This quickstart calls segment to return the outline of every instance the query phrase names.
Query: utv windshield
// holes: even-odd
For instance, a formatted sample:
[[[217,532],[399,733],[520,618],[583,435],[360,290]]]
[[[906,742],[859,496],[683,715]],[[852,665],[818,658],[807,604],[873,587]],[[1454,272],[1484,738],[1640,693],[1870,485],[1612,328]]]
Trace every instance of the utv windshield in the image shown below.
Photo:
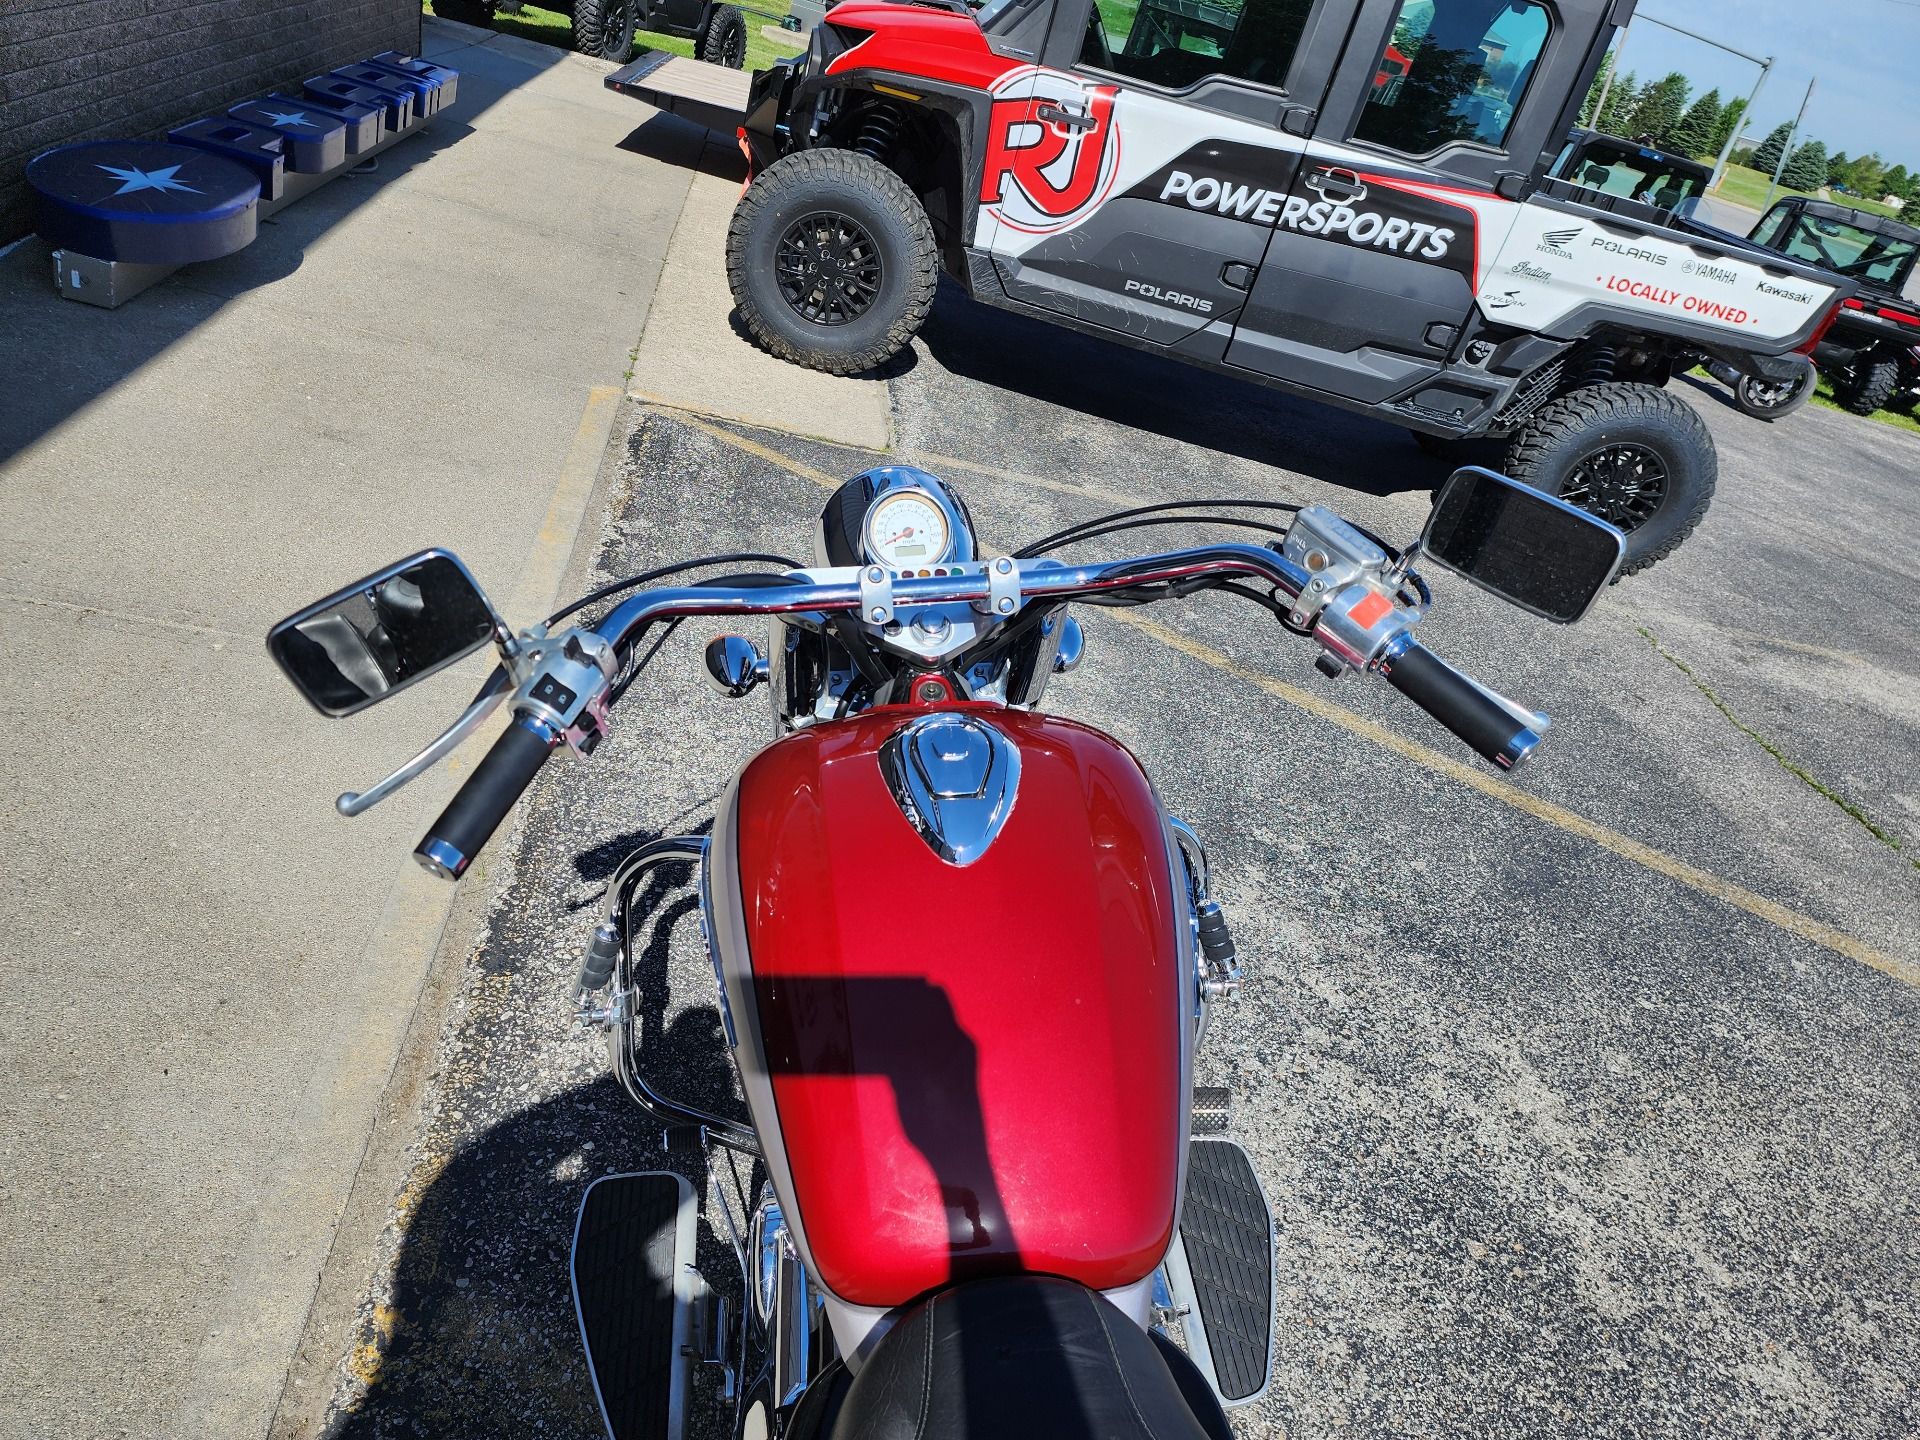
[[[1578,186],[1671,211],[1704,193],[1706,177],[1693,166],[1651,150],[1598,141],[1588,144],[1583,151],[1562,160],[1555,170],[1562,178]]]
[[[1802,212],[1790,216],[1766,245],[1790,257],[1811,262],[1845,276],[1890,289],[1898,289],[1912,269],[1919,244],[1908,238],[1876,233],[1838,219]],[[1770,215],[1753,233],[1756,240],[1775,223]]]

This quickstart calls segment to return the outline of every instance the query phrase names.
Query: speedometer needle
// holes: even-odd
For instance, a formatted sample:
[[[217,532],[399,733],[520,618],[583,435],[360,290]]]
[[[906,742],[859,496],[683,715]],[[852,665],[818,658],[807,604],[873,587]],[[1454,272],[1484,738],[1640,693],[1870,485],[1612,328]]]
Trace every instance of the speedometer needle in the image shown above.
[[[901,540],[909,538],[915,534],[915,530],[911,527],[908,527],[882,543],[886,545],[891,545]]]

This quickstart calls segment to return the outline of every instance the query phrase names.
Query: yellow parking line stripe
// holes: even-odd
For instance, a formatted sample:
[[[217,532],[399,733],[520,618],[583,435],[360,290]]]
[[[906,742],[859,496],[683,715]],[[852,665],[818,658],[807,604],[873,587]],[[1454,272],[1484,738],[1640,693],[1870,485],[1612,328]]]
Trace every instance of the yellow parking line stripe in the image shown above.
[[[1910,985],[1920,986],[1920,966],[1892,957],[1839,930],[1588,819],[1568,809],[1432,749],[1308,691],[1254,671],[1203,644],[1138,615],[1116,610],[1109,617],[1134,627],[1171,648],[1255,686],[1270,695],[1506,805],[1785,930]]]
[[[1309,691],[1254,671],[1212,648],[1135,613],[1111,609],[1110,618],[1133,627],[1170,648],[1250,684],[1270,696],[1512,808],[1781,929],[1910,986],[1920,987],[1920,966],[1891,956],[1844,932],[1611,829],[1400,734]],[[830,491],[842,481],[689,412],[675,411],[677,419],[793,475]],[[1031,478],[964,462],[966,468],[1032,483]]]

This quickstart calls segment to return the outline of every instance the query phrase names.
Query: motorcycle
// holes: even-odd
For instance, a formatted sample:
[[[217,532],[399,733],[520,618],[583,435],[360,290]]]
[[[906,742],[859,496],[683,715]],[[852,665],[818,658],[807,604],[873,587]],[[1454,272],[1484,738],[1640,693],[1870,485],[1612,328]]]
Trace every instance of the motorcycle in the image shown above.
[[[1006,555],[985,555],[961,496],[925,471],[891,465],[846,481],[821,514],[812,566],[763,553],[707,557],[609,583],[516,634],[451,552],[422,551],[294,614],[271,630],[269,651],[322,715],[349,716],[493,643],[501,662],[462,716],[403,767],[337,808],[358,815],[447,756],[505,703],[512,718],[414,852],[432,874],[457,880],[548,762],[564,751],[586,761],[664,636],[690,617],[767,617],[769,644],[725,634],[705,646],[707,678],[729,697],[769,691],[777,731],[724,792],[710,834],[642,846],[613,873],[579,976],[580,1020],[606,1032],[613,1073],[641,1109],[733,1170],[706,1198],[673,1171],[602,1176],[582,1195],[571,1261],[576,1305],[595,1396],[614,1440],[679,1440],[696,1396],[710,1403],[702,1433],[784,1440],[1047,1436],[1230,1440],[1227,1409],[1259,1399],[1270,1379],[1275,1303],[1272,1214],[1249,1156],[1231,1137],[1227,1095],[1192,1081],[1211,1012],[1237,995],[1241,965],[1197,834],[1169,813],[1132,753],[1095,728],[1039,710],[1050,679],[1080,664],[1086,642],[1071,606],[1138,606],[1206,591],[1253,603],[1312,648],[1320,671],[1379,675],[1494,766],[1511,771],[1535,753],[1550,723],[1457,670],[1415,636],[1433,598],[1414,562],[1438,565],[1552,622],[1578,621],[1619,571],[1625,537],[1588,513],[1485,470],[1461,469],[1441,488],[1421,539],[1402,554],[1325,507],[1242,501],[1171,501],[1073,525]],[[669,1096],[650,1072],[637,1013],[635,956],[656,869],[691,864],[723,1037],[748,1121]],[[1258,536],[1115,560],[1062,558],[1085,542],[1167,524],[1224,526]],[[734,1270],[703,1276],[695,1246],[703,1209]],[[926,921],[905,934],[885,917],[901,894]]]

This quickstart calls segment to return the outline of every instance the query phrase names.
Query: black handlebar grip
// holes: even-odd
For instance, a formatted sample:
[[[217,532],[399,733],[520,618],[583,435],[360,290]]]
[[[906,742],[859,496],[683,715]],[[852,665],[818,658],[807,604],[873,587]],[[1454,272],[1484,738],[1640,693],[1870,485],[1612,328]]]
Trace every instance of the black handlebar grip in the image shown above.
[[[419,864],[441,878],[458,879],[510,811],[552,753],[553,743],[545,732],[516,717],[478,765],[413,852]]]
[[[1411,642],[1379,668],[1392,685],[1458,737],[1477,754],[1502,770],[1515,770],[1528,759],[1543,737],[1481,690],[1467,676],[1415,641]]]

